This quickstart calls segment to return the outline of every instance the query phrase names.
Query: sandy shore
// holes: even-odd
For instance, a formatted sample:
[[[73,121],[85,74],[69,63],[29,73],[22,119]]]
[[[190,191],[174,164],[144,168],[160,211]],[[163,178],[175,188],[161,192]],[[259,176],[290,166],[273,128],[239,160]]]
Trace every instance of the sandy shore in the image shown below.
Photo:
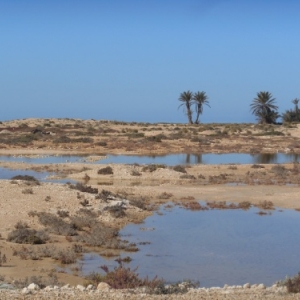
[[[138,153],[176,153],[190,151],[221,153],[238,152],[282,152],[297,153],[300,149],[300,127],[289,128],[283,127],[271,129],[285,134],[272,137],[253,135],[249,144],[249,135],[267,131],[254,125],[241,126],[237,135],[224,126],[216,126],[204,127],[195,133],[195,127],[188,127],[181,125],[154,125],[124,124],[74,120],[34,120],[11,121],[2,124],[2,137],[9,136],[0,143],[0,155],[37,155],[90,154],[90,161],[107,153],[129,154]],[[143,205],[154,206],[170,201],[180,203],[198,201],[224,201],[237,203],[246,202],[255,205],[265,201],[272,202],[276,207],[300,210],[299,188],[300,180],[300,167],[296,164],[277,165],[273,164],[259,165],[194,165],[179,171],[169,167],[161,166],[152,171],[143,165],[131,165],[113,164],[107,165],[76,163],[41,165],[1,161],[0,166],[4,168],[43,171],[56,171],[58,177],[63,177],[83,182],[100,192],[106,190],[124,199],[143,202]],[[1,275],[5,281],[21,280],[26,277],[37,276],[46,279],[49,273],[55,273],[58,281],[75,285],[84,283],[79,270],[74,267],[72,273],[60,273],[54,269],[60,262],[52,258],[24,259],[14,254],[22,248],[38,249],[42,245],[25,245],[9,242],[7,238],[18,222],[26,222],[30,229],[41,230],[45,227],[40,223],[37,214],[42,212],[57,215],[59,211],[69,212],[67,219],[75,215],[83,208],[81,202],[88,201],[88,209],[102,213],[96,218],[100,222],[118,230],[128,223],[140,221],[153,212],[137,207],[126,201],[126,216],[122,218],[114,218],[107,210],[107,202],[95,198],[94,194],[79,191],[63,184],[46,183],[34,184],[19,180],[0,180],[0,251],[7,256],[7,262],[0,267]],[[192,291],[183,296],[166,296],[171,299],[296,299],[294,295],[288,295],[281,291],[225,289],[225,290]],[[51,125],[54,136],[43,135],[23,145],[19,140],[12,144],[8,142],[14,134],[19,138],[32,135],[31,129],[46,123]],[[92,144],[74,143],[55,143],[55,138],[66,136],[75,139],[79,136],[74,128],[80,126],[80,131],[88,130],[93,140]],[[51,233],[47,244],[57,248],[69,249],[75,242],[70,238]],[[107,300],[116,296],[134,299],[145,297],[152,299],[163,299],[163,296],[145,296],[113,292],[117,295],[109,293],[105,294]],[[181,130],[181,139],[173,139],[156,142],[147,137],[162,135],[169,136]],[[112,174],[99,174],[99,170],[106,167],[112,168]],[[136,134],[143,131],[142,137],[133,140],[127,134]],[[71,295],[60,292],[60,299],[73,299]],[[229,133],[216,136],[216,132],[222,132],[226,129]],[[90,292],[89,297],[93,299],[100,296]],[[39,294],[32,299],[44,299],[44,295]],[[87,296],[76,292],[76,299]],[[1,297],[10,297],[3,292]],[[55,298],[56,292],[52,292],[51,297]],[[73,124],[73,129],[66,125]]]

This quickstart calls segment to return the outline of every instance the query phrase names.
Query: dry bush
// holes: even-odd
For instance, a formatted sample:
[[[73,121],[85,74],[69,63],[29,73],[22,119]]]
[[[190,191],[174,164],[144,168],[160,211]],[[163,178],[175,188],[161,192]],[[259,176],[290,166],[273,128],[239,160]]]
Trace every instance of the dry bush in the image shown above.
[[[131,199],[133,200],[129,200],[130,205],[137,207],[143,210],[148,210],[148,205],[141,199]]]
[[[266,168],[262,165],[256,164],[254,164],[250,167],[253,168],[257,169],[260,168]]]
[[[118,195],[111,192],[103,189],[95,198],[98,199],[100,199],[106,202],[109,200],[112,200],[120,196],[118,196]]]
[[[29,226],[26,222],[20,221],[19,221],[15,224],[14,228],[17,229],[22,229],[29,228]]]
[[[37,284],[40,288],[44,288],[47,286],[62,286],[65,284],[59,282],[58,279],[57,275],[52,272],[50,272],[50,273],[46,275],[46,277],[39,276],[35,276],[27,277],[23,279],[15,279],[13,283],[16,288],[21,289],[28,286],[29,284],[33,283]]]
[[[158,164],[150,164],[148,165],[147,165],[142,168],[142,172],[153,172],[160,168],[164,168],[162,169],[166,168],[166,165]]]
[[[99,169],[97,173],[101,175],[111,175],[113,174],[113,170],[112,167],[109,166]]]
[[[230,165],[228,168],[228,169],[233,170],[237,170],[237,166],[233,165]]]
[[[77,235],[76,229],[73,226],[73,225],[66,222],[60,218],[53,214],[44,212],[39,212],[41,213],[37,213],[38,218],[40,223],[46,227],[51,232],[55,234],[68,236],[72,236]]]
[[[193,201],[191,202],[183,202],[182,205],[185,209],[192,210],[192,211],[203,210],[207,210],[209,209],[205,206],[202,206],[199,202]]]
[[[247,201],[243,201],[243,202],[238,203],[238,207],[244,210],[246,210],[250,209],[252,205],[251,203]]]
[[[6,264],[7,260],[7,258],[5,254],[2,255],[1,250],[0,252],[0,267],[4,265],[2,264]]]
[[[285,175],[288,171],[285,166],[279,165],[274,165],[276,166],[272,166],[271,171],[272,172],[279,176]]]
[[[33,194],[33,192],[32,188],[28,188],[21,191],[23,192],[21,193],[26,194]]]
[[[58,216],[62,218],[66,218],[69,217],[69,211],[63,210],[58,210],[57,212]]]
[[[266,201],[261,201],[257,204],[255,206],[261,209],[268,210],[273,210],[275,209],[274,206],[273,202],[269,201],[268,201],[264,200]]]
[[[213,201],[211,202],[206,202],[206,205],[211,209],[227,209],[228,206],[227,205],[226,201],[222,201],[216,202],[217,201]]]
[[[126,216],[125,209],[125,208],[120,205],[113,205],[115,206],[110,206],[105,209],[114,217],[117,218],[121,218]]]
[[[82,235],[78,236],[78,241],[82,242],[90,246],[99,246],[103,247],[110,248],[115,245],[116,247],[114,248],[117,248],[119,243],[118,242],[117,238],[118,234],[118,231],[114,229],[110,228],[99,222],[97,222],[91,229],[91,231]]]
[[[131,172],[131,176],[141,176],[142,175],[139,171],[135,170],[132,170]]]
[[[69,184],[69,187],[72,189],[78,190],[85,193],[97,194],[98,193],[98,189],[97,188],[93,188],[90,186],[85,185],[81,183],[76,183],[75,185]]]
[[[17,175],[13,177],[12,176],[11,180],[21,180],[29,182],[35,185],[40,185],[40,183],[34,176],[26,175]]]
[[[73,249],[60,249],[62,250],[58,250],[56,254],[53,258],[60,261],[60,263],[65,264],[70,264],[75,263],[77,259],[77,255],[74,251]]]
[[[159,196],[158,194],[158,199],[169,199],[174,196],[173,195],[172,193],[163,192],[163,194],[162,192]]]
[[[197,178],[193,175],[189,174],[184,174],[180,176],[180,179],[189,179],[194,180]]]
[[[186,168],[180,165],[177,165],[172,168],[172,169],[177,172],[183,173],[187,173],[186,169],[184,169]]]
[[[92,228],[97,222],[97,220],[93,217],[92,217],[85,215],[76,215],[72,217],[70,217],[70,226],[75,229],[81,231],[85,228]]]
[[[9,233],[7,239],[8,241],[21,244],[43,244],[50,239],[47,233],[43,230],[38,231],[34,229],[24,228],[19,228],[21,229],[16,229]]]
[[[293,277],[288,277],[284,280],[279,282],[278,285],[281,286],[285,286],[287,289],[288,293],[300,293],[300,273],[299,273]]]
[[[143,279],[140,278],[138,273],[136,273],[137,269],[131,270],[128,266],[128,268],[124,267],[120,261],[119,266],[110,271],[107,266],[101,266],[101,269],[105,272],[105,276],[98,273],[93,273],[86,277],[89,283],[96,285],[101,282],[105,282],[115,289],[125,289],[132,288],[145,287],[149,288],[153,290],[164,284],[163,279],[157,279],[157,277],[151,280],[147,278]]]

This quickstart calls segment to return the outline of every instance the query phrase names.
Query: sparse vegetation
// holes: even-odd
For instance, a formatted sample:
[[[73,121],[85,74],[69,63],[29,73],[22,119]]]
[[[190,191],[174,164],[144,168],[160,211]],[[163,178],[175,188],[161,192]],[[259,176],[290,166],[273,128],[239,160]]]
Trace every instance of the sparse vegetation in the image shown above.
[[[111,175],[113,174],[113,170],[112,167],[108,166],[103,168],[102,168],[98,170],[98,174],[103,175]]]

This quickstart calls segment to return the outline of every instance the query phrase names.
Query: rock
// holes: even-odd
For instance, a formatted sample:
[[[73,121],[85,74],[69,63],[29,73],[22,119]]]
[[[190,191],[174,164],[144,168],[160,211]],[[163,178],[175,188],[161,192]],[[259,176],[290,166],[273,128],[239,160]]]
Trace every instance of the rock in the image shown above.
[[[87,286],[86,290],[93,290],[94,288],[95,287],[91,284]]]
[[[111,288],[110,285],[104,282],[100,282],[97,287],[97,290],[109,290]]]
[[[31,290],[29,290],[29,289],[25,287],[25,289],[24,287],[21,292],[24,296],[25,295],[31,294]]]
[[[40,289],[39,285],[35,284],[36,283],[32,283],[28,285],[30,286],[27,287],[27,289],[32,291],[35,290],[40,290]]]
[[[226,289],[229,287],[228,283],[227,285],[226,283],[223,288]]]
[[[82,291],[82,292],[86,290],[84,286],[80,285],[77,285],[76,288],[81,291]]]
[[[263,284],[259,284],[257,287],[257,289],[266,289],[266,286]]]
[[[67,284],[62,287],[61,288],[62,290],[66,290],[71,288],[70,284]]]
[[[251,287],[250,283],[247,283],[243,285],[244,290],[245,289],[249,289]]]

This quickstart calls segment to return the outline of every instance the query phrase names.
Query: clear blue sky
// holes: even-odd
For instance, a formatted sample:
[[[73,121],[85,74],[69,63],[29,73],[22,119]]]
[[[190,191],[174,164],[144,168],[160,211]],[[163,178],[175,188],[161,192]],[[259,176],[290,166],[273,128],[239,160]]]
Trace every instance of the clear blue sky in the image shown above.
[[[209,97],[211,108],[205,107],[201,122],[256,122],[248,107],[258,91],[270,91],[276,99],[280,112],[293,107],[291,101],[296,97],[300,98],[300,0],[119,0],[0,0],[0,120],[19,119],[31,117],[73,118],[155,122],[186,122],[186,117],[181,109],[178,110],[180,93],[187,90],[195,91],[205,91]]]

